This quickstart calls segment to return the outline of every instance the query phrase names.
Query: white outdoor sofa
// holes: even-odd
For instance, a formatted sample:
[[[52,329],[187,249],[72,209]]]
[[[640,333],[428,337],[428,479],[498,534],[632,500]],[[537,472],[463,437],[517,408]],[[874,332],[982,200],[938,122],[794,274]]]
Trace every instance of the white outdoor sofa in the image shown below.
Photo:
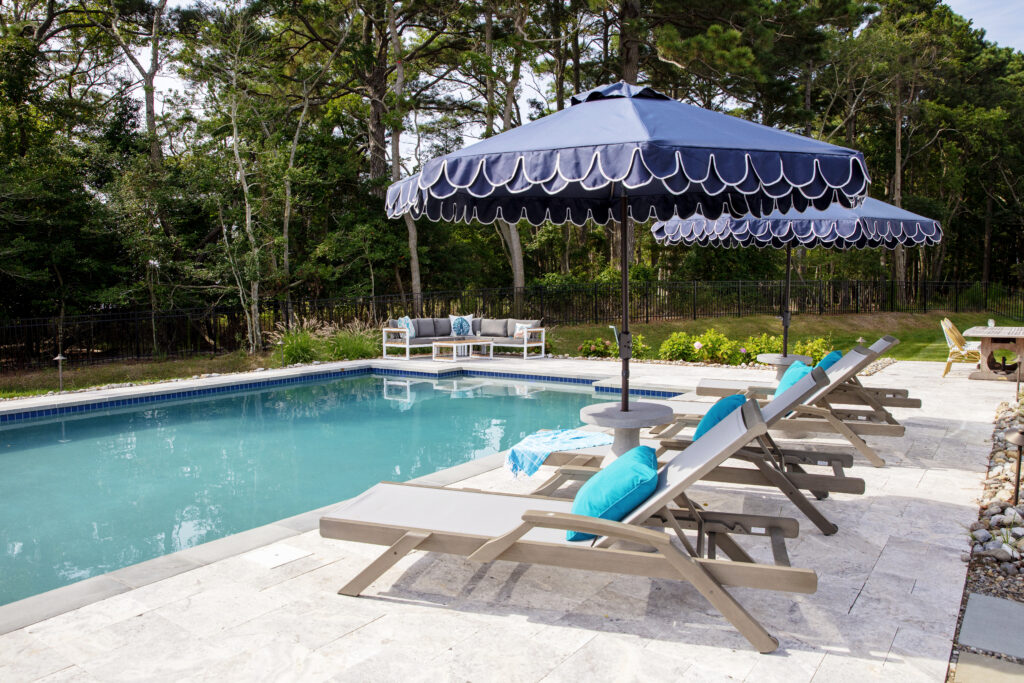
[[[452,336],[450,318],[412,318],[417,333],[411,337],[406,329],[398,325],[397,320],[390,320],[382,330],[382,353],[384,358],[388,358],[388,348],[404,350],[405,358],[410,358],[410,349],[417,348],[431,347],[435,341],[450,341],[456,339],[470,340],[491,343],[495,347],[512,348],[522,351],[524,359],[528,358],[529,349],[539,349],[541,358],[545,355],[546,331],[540,324],[540,320],[472,318],[472,335],[464,336]],[[517,324],[526,324],[530,326],[522,338],[515,338],[514,333]]]

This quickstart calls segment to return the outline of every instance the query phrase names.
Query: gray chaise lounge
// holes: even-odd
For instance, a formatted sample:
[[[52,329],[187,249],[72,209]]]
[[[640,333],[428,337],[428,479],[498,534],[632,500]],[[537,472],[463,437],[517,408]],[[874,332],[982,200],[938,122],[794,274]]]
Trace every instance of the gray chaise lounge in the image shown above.
[[[472,325],[472,335],[463,338],[492,343],[496,347],[504,347],[522,350],[524,359],[528,358],[529,349],[539,349],[542,358],[545,353],[546,331],[540,324],[541,320],[473,318]],[[410,350],[414,348],[430,348],[435,341],[448,341],[460,338],[452,336],[450,318],[412,318],[417,334],[410,338],[407,330],[392,319],[382,330],[382,357],[387,358],[389,348],[404,350],[406,359],[410,358]],[[514,338],[516,323],[522,323],[530,326],[523,338]]]
[[[620,522],[571,514],[572,500],[384,482],[326,513],[319,522],[322,537],[387,546],[387,550],[347,583],[338,593],[355,597],[409,552],[416,549],[462,556],[476,562],[509,561],[686,581],[693,585],[760,653],[775,651],[779,643],[724,587],[735,586],[804,593],[816,592],[818,576],[811,570],[756,563],[731,537],[733,531],[720,523],[704,524],[702,507],[687,497],[687,489],[767,429],[756,402],[748,401],[661,468],[656,491]],[[567,541],[565,530],[575,530],[600,536],[592,543]],[[621,540],[650,547],[652,552],[640,552],[613,546]],[[698,549],[682,531],[697,529]],[[713,558],[716,547],[732,560]],[[700,543],[705,535],[717,538],[717,543]],[[796,520],[786,520],[795,534]]]

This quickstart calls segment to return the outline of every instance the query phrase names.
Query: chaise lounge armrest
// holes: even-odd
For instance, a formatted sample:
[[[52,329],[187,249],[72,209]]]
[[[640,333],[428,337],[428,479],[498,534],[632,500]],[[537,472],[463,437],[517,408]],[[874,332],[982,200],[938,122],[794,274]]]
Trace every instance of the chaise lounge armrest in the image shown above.
[[[401,328],[385,327],[381,329],[384,332],[391,332],[408,334],[408,330],[403,327]]]
[[[576,531],[648,545],[660,550],[671,545],[671,538],[667,533],[620,522],[582,515],[551,511],[527,510],[522,516],[523,523],[511,531],[485,543],[467,557],[470,561],[489,562],[497,559],[521,538],[533,528],[546,528]]]

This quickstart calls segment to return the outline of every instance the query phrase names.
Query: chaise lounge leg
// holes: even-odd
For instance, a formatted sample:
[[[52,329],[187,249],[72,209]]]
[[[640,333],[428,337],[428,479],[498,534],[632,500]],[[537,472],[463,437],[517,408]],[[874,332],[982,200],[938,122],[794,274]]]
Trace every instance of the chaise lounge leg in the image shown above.
[[[778,641],[723,588],[721,584],[693,559],[686,556],[674,546],[670,545],[659,548],[666,560],[678,571],[682,578],[690,583],[761,653],[766,654],[778,649]]]
[[[796,487],[785,474],[770,465],[762,459],[755,461],[757,467],[767,479],[777,486],[782,493],[795,505],[826,535],[832,535],[838,531],[838,527],[825,518],[817,509]]]
[[[424,541],[431,536],[431,532],[415,531],[408,531],[374,561],[338,591],[338,594],[356,597],[376,579]]]

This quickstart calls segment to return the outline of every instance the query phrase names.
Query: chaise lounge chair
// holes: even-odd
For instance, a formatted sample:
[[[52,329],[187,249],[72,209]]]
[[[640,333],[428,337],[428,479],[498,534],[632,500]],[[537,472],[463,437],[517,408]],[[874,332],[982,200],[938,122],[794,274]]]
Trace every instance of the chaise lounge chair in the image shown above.
[[[683,527],[697,525],[699,535],[708,534],[702,510],[685,496],[689,487],[767,429],[756,402],[749,401],[723,419],[691,447],[675,455],[660,471],[656,490],[620,522],[571,514],[572,500],[383,482],[332,510],[319,520],[322,537],[388,546],[386,551],[340,589],[340,594],[356,596],[413,549],[459,555],[480,563],[502,560],[685,581],[691,583],[759,652],[766,653],[777,649],[779,643],[724,587],[737,586],[806,593],[816,592],[818,576],[810,570],[756,563],[733,542],[725,525],[714,522],[718,548],[738,562],[713,558],[714,543],[707,557],[697,550],[683,532]],[[570,542],[565,538],[568,529],[598,535],[592,543]],[[637,543],[652,549],[645,553],[613,546],[618,542]],[[672,530],[682,548],[676,545],[670,533],[645,527],[651,525]],[[788,520],[792,532],[796,520]]]
[[[737,450],[733,457],[753,464],[755,468],[720,465],[707,473],[702,479],[709,481],[773,487],[782,492],[826,535],[834,534],[839,528],[824,516],[801,490],[811,491],[820,501],[831,492],[863,494],[865,490],[864,480],[846,476],[844,468],[852,465],[852,458],[847,454],[834,455],[785,453],[767,433],[757,436],[743,448]],[[552,494],[567,481],[587,479],[599,470],[598,464],[609,451],[609,446],[552,453],[545,462],[548,466],[565,462],[550,479],[535,490],[535,494]],[[761,407],[763,417],[769,429],[789,413],[829,385],[829,377],[825,371],[817,368],[776,398]],[[653,446],[661,457],[688,448],[696,442],[678,439],[660,441],[645,439],[643,444]],[[828,475],[809,473],[802,468],[810,464],[831,466],[834,472]],[[696,403],[704,413],[710,407],[710,403]],[[666,406],[676,403],[689,406],[689,402],[665,401]],[[685,407],[680,414],[689,417]]]
[[[835,404],[863,406],[869,406],[875,414],[888,420],[893,418],[886,408],[921,408],[921,399],[910,398],[907,389],[895,388],[865,387],[855,374],[843,385],[835,388],[831,396]],[[696,394],[700,396],[720,397],[740,392],[759,398],[766,397],[775,391],[776,384],[754,383],[733,380],[708,379],[700,381],[696,389]],[[876,359],[898,344],[900,340],[888,335],[879,339],[868,348],[875,354]],[[864,368],[872,361],[864,362]]]
[[[774,421],[770,426],[772,430],[792,434],[835,434],[843,437],[874,466],[881,467],[886,463],[861,437],[869,435],[902,437],[906,430],[884,407],[877,405],[868,409],[853,409],[843,406],[851,386],[850,380],[877,357],[877,351],[858,346],[848,352],[827,371],[829,382],[791,412]],[[707,402],[670,400],[665,403],[675,406],[676,423],[651,430],[663,436],[669,436],[698,421],[713,404]],[[754,389],[749,392],[753,398],[765,395]]]

